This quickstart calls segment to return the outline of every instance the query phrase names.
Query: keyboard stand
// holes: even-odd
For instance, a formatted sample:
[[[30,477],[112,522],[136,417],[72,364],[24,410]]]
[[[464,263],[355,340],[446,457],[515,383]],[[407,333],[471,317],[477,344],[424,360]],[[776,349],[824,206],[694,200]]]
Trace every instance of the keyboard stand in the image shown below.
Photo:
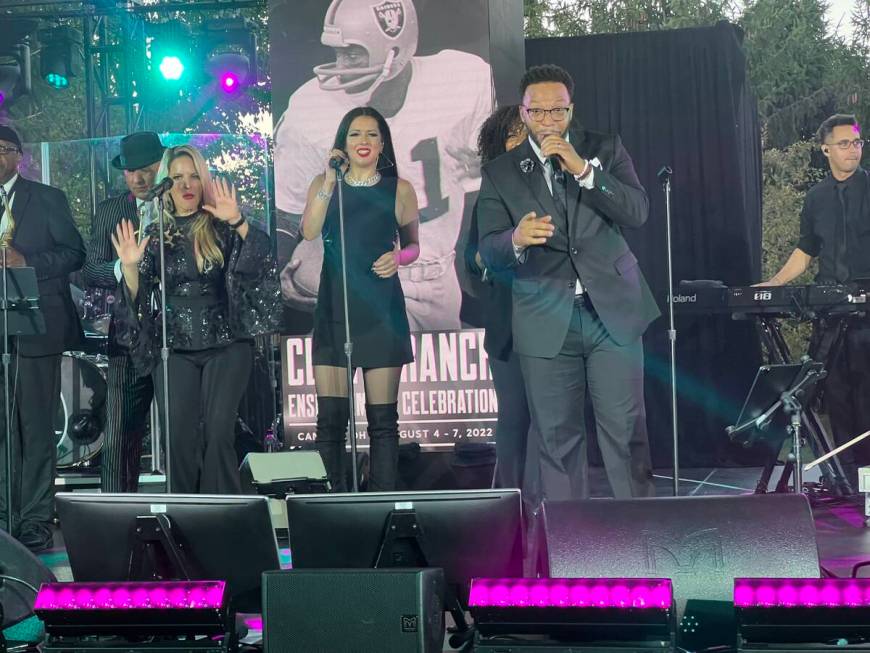
[[[804,439],[817,458],[831,451],[834,447],[833,441],[820,419],[814,406],[818,397],[819,388],[815,387],[806,400],[806,407],[801,413],[801,423]],[[768,361],[773,364],[788,364],[794,361],[788,346],[782,334],[777,316],[755,316],[763,345],[768,353]],[[822,464],[822,484],[838,496],[847,496],[853,494],[853,489],[836,454]],[[841,348],[848,325],[846,319],[840,319],[836,334],[825,343],[810,352],[810,359],[822,361],[826,370],[829,362],[834,360]],[[756,487],[755,494],[767,493],[771,476],[777,463],[779,450],[771,453]],[[789,492],[790,479],[794,472],[794,461],[790,460],[785,463],[783,471],[774,491],[778,493]]]

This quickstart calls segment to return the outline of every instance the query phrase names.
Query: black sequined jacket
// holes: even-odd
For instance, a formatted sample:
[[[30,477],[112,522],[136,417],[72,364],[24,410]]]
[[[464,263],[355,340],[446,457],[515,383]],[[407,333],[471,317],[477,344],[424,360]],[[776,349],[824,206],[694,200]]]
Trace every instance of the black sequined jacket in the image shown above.
[[[241,339],[276,332],[282,314],[280,283],[268,236],[252,224],[244,240],[224,222],[214,221],[224,259],[223,266],[206,264],[202,272],[197,268],[192,239],[188,233],[193,218],[176,218],[174,224],[167,224],[166,252],[167,334],[170,350],[195,351],[224,346]],[[139,290],[135,299],[131,299],[126,284],[115,311],[119,342],[129,347],[132,360],[138,375],[149,375],[159,362],[162,337],[162,318],[160,310],[159,242],[157,224],[153,222],[145,231],[151,237],[139,267]]]

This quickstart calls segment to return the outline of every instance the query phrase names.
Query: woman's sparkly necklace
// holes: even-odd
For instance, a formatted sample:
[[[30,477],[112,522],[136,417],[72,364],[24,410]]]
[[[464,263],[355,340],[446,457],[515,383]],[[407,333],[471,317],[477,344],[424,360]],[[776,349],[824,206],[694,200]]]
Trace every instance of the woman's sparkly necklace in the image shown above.
[[[375,174],[365,179],[361,180],[357,180],[349,176],[345,176],[345,180],[349,186],[358,187],[367,187],[376,185],[381,179],[381,175],[379,172],[375,172]]]

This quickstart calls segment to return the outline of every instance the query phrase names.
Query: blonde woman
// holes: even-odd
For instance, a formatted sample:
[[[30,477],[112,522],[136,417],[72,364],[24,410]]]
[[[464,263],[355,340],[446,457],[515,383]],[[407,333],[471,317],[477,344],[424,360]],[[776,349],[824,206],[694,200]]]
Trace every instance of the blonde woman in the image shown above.
[[[165,238],[168,345],[171,351],[168,363],[172,490],[179,493],[236,493],[240,490],[234,442],[234,428],[238,406],[248,382],[252,363],[251,337],[274,331],[280,312],[280,288],[267,234],[248,223],[239,210],[234,187],[223,179],[212,179],[202,154],[191,145],[167,149],[157,178],[170,177],[174,183],[166,199]],[[124,333],[130,341],[132,358],[140,374],[152,373],[159,404],[163,408],[160,311],[152,311],[152,295],[159,290],[159,240],[156,222],[148,226],[141,240],[129,221],[120,223],[112,240],[122,266],[124,292],[118,310]]]

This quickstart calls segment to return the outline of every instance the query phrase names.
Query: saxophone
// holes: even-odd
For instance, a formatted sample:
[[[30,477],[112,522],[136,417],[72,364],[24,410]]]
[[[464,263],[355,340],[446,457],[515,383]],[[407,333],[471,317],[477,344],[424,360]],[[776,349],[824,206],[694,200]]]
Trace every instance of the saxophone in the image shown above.
[[[6,247],[10,245],[14,232],[14,227],[15,225],[10,205],[9,204],[8,195],[3,187],[0,185],[0,199],[2,199],[2,212],[0,215],[5,216],[7,220],[6,228],[0,236],[0,247]]]

